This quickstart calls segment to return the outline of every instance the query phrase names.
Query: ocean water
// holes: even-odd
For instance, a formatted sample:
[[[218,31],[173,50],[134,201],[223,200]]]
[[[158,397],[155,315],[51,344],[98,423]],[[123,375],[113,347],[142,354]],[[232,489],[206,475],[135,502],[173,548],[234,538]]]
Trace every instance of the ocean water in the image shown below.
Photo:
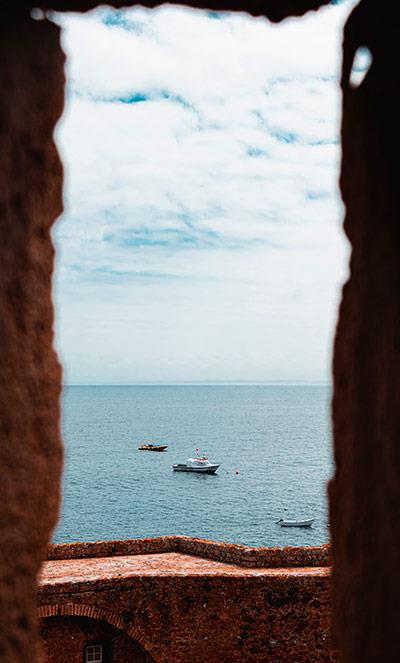
[[[230,386],[70,386],[65,388],[63,398],[63,430],[66,448],[62,516],[54,538],[55,542],[141,537],[181,534],[258,546],[313,545],[328,542],[326,483],[332,472],[330,443],[331,433],[329,412],[330,388],[325,386],[264,385]],[[222,464],[216,476],[173,473],[171,464],[184,461],[194,454],[196,447],[209,453],[210,460]],[[275,523],[280,517],[293,518],[315,517],[315,521],[311,529],[284,529]],[[136,448],[144,441],[169,443],[168,451],[164,453],[141,452]]]

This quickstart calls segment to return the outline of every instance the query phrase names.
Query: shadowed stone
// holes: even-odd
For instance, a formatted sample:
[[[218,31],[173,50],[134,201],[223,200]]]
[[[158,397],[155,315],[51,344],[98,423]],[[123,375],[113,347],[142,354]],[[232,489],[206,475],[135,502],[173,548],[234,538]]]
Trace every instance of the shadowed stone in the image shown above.
[[[63,109],[64,57],[59,45],[59,29],[51,24],[14,16],[0,23],[0,385],[0,456],[1,478],[0,525],[1,534],[0,557],[0,660],[9,663],[35,662],[34,648],[36,640],[35,591],[36,576],[58,513],[60,473],[62,457],[59,428],[60,367],[53,349],[53,308],[51,298],[51,285],[54,251],[50,236],[51,225],[61,211],[62,167],[52,138],[54,127]]]
[[[397,22],[391,22],[382,3],[363,2],[352,12],[345,29],[342,83],[343,97],[341,190],[346,208],[344,227],[352,246],[349,281],[344,287],[334,351],[334,390],[333,413],[336,474],[330,488],[332,549],[334,562],[333,589],[335,635],[343,663],[371,663],[400,660],[400,641],[397,634],[400,618],[400,585],[399,562],[400,536],[400,246],[400,143],[398,127],[399,90],[396,64],[398,59],[399,29]],[[372,66],[360,86],[354,89],[348,83],[356,50],[366,46],[373,56]]]

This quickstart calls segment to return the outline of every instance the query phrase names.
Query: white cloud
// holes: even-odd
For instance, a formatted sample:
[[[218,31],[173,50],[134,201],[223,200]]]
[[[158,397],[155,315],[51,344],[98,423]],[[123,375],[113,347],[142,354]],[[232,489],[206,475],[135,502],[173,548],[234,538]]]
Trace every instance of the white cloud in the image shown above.
[[[342,211],[337,188],[339,151],[338,138],[339,98],[337,79],[342,25],[352,3],[345,3],[278,26],[243,15],[226,15],[219,21],[205,13],[170,7],[113,12],[105,9],[82,16],[60,16],[68,59],[68,105],[56,134],[66,167],[66,210],[54,233],[59,251],[56,291],[58,307],[58,342],[70,382],[137,382],[141,381],[327,379],[337,291],[345,273],[347,249],[339,227]]]

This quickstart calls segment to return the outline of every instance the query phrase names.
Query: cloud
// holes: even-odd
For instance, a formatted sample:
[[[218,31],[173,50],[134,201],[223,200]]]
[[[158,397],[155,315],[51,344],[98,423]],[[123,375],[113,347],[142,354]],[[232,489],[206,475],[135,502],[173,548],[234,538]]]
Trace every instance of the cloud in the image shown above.
[[[67,380],[78,382],[117,382],[209,380],[325,379],[328,375],[330,347],[338,290],[346,270],[347,248],[339,229],[342,212],[337,186],[339,154],[338,134],[339,112],[338,77],[340,30],[353,3],[345,3],[279,26],[243,15],[199,12],[173,7],[119,11],[103,9],[84,15],[62,15],[63,43],[68,56],[68,103],[57,131],[57,140],[66,166],[65,213],[55,229],[58,259],[55,295],[58,303],[58,345],[66,365]]]

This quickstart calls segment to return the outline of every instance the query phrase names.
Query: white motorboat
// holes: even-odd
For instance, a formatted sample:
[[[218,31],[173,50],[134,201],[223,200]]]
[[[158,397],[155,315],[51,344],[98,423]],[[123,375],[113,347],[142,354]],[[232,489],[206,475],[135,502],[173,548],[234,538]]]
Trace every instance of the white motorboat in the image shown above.
[[[283,527],[298,527],[303,528],[310,527],[313,523],[315,518],[311,518],[311,519],[295,521],[296,520],[286,520],[282,519],[278,520],[276,524],[280,524],[282,528]]]
[[[218,469],[220,465],[216,464],[210,463],[208,456],[205,455],[201,457],[191,458],[187,459],[186,464],[177,464],[173,465],[173,471],[190,472],[206,474],[215,474]]]

